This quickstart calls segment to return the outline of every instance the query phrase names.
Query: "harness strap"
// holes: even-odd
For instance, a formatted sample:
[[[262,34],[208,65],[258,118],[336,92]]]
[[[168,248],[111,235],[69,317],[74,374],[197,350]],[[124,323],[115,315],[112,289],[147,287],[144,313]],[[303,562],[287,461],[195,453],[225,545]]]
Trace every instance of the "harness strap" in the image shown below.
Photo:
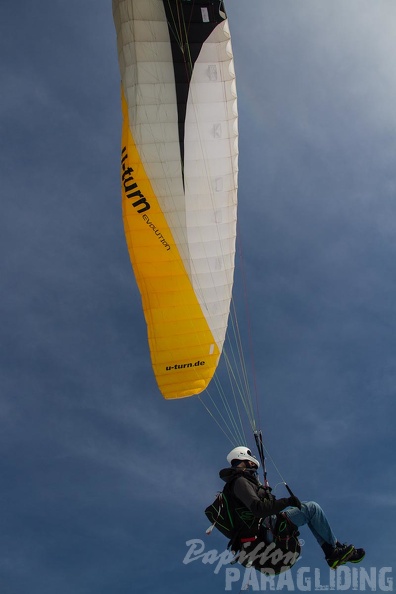
[[[257,540],[257,536],[252,536],[254,537],[246,538],[241,538],[240,541],[242,543],[251,542],[255,542],[253,541]]]

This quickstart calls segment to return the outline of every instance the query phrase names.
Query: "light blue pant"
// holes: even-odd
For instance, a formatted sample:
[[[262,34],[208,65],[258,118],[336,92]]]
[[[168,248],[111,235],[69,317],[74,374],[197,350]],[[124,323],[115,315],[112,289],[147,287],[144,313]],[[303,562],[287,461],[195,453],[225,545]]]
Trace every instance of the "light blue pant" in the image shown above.
[[[318,542],[321,547],[325,542],[335,547],[337,540],[322,509],[317,503],[313,501],[308,502],[303,502],[301,511],[296,507],[292,507],[286,508],[285,512],[292,523],[299,527],[305,525],[307,525]]]

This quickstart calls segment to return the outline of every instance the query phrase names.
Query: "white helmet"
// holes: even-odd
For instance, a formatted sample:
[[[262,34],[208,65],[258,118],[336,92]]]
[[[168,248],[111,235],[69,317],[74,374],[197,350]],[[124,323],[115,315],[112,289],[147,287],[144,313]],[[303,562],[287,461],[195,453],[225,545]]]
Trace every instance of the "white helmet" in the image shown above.
[[[244,460],[248,460],[252,462],[257,465],[257,468],[259,468],[260,464],[258,460],[253,456],[251,451],[246,447],[242,446],[238,446],[231,451],[227,456],[227,461],[231,465],[233,460],[238,460],[242,461]]]

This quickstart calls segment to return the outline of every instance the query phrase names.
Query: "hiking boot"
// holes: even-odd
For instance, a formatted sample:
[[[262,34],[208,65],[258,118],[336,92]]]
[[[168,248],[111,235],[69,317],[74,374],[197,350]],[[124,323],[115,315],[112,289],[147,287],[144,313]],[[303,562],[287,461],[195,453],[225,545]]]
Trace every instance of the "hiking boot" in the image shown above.
[[[334,549],[330,556],[326,558],[326,560],[331,569],[335,569],[339,566],[347,562],[355,550],[353,545],[340,544],[338,542],[337,545]]]
[[[348,556],[347,562],[356,563],[358,563],[362,561],[365,556],[365,551],[363,548],[355,549],[355,547],[352,553],[349,557]]]

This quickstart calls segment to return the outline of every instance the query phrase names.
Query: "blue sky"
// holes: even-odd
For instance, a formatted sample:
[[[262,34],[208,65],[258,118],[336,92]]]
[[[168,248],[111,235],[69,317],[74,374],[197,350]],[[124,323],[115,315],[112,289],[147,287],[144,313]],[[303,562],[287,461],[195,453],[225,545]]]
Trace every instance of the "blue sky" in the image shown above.
[[[203,538],[209,548],[223,549],[224,541],[220,535],[205,536],[207,521],[202,512],[220,486],[217,474],[230,447],[196,398],[166,403],[159,395],[150,368],[144,321],[123,235],[120,200],[119,161],[121,119],[115,34],[109,0],[50,0],[0,3],[1,223],[1,357],[0,378],[1,452],[0,581],[2,594],[212,593],[224,590],[224,573],[215,576],[211,565],[183,563],[188,539]],[[393,529],[395,517],[396,241],[396,6],[392,0],[227,1],[236,66],[240,122],[239,225],[253,326],[253,341],[262,426],[269,451],[299,498],[320,501],[340,539],[366,548],[365,568],[391,566],[396,558]],[[322,554],[306,530],[302,565],[326,570]],[[270,465],[270,481],[280,480]]]

